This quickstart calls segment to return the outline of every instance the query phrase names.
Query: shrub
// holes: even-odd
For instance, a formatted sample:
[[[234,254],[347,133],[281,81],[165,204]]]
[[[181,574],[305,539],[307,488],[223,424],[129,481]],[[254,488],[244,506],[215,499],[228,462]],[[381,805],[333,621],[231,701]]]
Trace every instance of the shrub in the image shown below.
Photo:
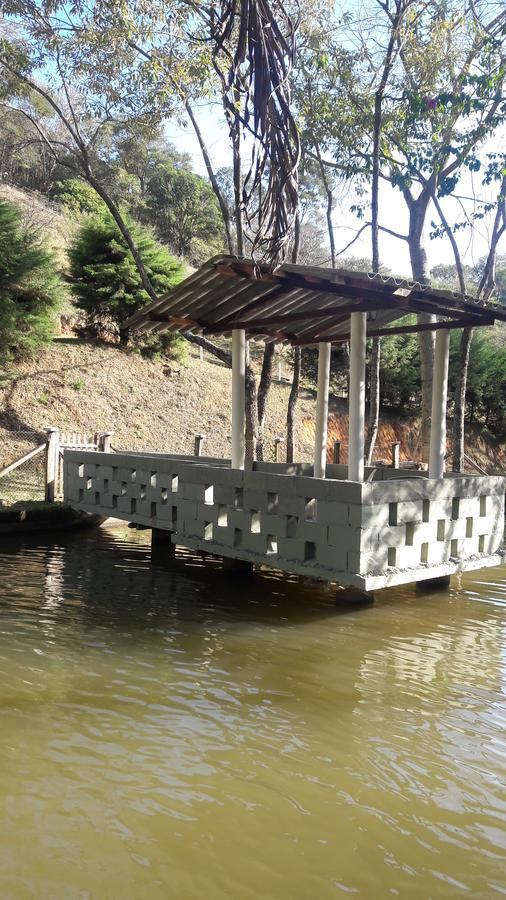
[[[38,348],[51,340],[54,332],[55,314],[65,295],[65,289],[56,267],[55,257],[31,234],[21,225],[21,215],[18,209],[8,202],[0,200],[0,364],[32,355]]]
[[[151,301],[143,286],[132,255],[114,220],[108,214],[87,219],[81,226],[69,251],[72,288],[77,306],[85,312],[88,326],[91,330],[102,332],[108,328],[119,334],[121,343],[125,343],[129,336],[124,327],[126,320],[140,308]],[[183,267],[167,250],[155,240],[151,231],[128,221],[129,228],[154,289],[158,294],[162,294],[182,279]]]
[[[166,358],[182,364],[186,363],[187,357],[187,343],[181,335],[168,332],[160,333],[141,333],[136,336],[135,342],[139,347],[141,355],[145,358],[152,359],[157,359]]]
[[[89,214],[96,215],[102,215],[106,213],[106,207],[104,202],[92,187],[84,180],[77,178],[74,178],[56,182],[50,193],[51,198],[58,202],[75,215]]]

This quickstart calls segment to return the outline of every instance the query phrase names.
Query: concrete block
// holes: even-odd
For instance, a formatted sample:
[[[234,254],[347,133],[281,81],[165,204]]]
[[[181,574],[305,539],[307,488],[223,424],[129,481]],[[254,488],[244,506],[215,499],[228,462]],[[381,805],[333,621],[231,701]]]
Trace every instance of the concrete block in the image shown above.
[[[297,527],[296,523],[291,521],[292,517],[284,516],[271,515],[267,513],[261,513],[261,529],[263,533],[272,535],[278,537],[286,537],[295,536],[295,533],[291,534],[293,530],[295,532]]]
[[[293,475],[279,475],[267,473],[266,482],[267,491],[290,497],[296,497],[296,487],[295,480]]]
[[[244,479],[243,486],[245,491],[249,490],[252,491],[267,491],[267,476],[265,473],[248,470],[244,470]]]
[[[294,538],[278,538],[278,557],[299,562],[304,562],[305,554],[305,541]]]
[[[403,524],[409,522],[423,522],[423,500],[418,500],[404,500],[397,502],[397,524]]]
[[[97,473],[97,468],[98,468],[96,464],[84,464],[84,478],[92,478],[96,477]]]
[[[118,469],[117,477],[120,482],[127,482],[128,484],[132,483],[132,472],[136,471],[135,466],[130,466],[126,467],[122,466],[117,467]]]
[[[183,500],[193,500],[204,503],[206,494],[206,484],[196,484],[184,482],[178,484],[178,493]]]
[[[228,548],[233,548],[235,544],[235,529],[230,527],[224,527],[216,526],[213,530],[213,542],[219,545],[225,546]]]
[[[432,566],[439,565],[447,562],[449,558],[449,547],[446,543],[440,542],[433,543],[429,543],[427,563]]]
[[[316,552],[316,560],[318,564],[337,572],[341,572],[347,570],[347,552],[336,548],[322,545],[317,545]]]
[[[416,523],[414,530],[414,543],[418,544],[436,542],[437,540],[437,519],[429,522]]]
[[[156,519],[163,523],[165,525],[168,523],[172,523],[176,524],[173,517],[173,505],[163,505],[157,504],[156,515]],[[178,517],[182,519],[182,518],[177,511],[176,516],[176,523]]]
[[[378,548],[376,553],[351,551],[348,554],[348,572],[359,574],[379,573],[385,571],[388,565],[387,548]]]
[[[127,497],[118,497],[117,508],[118,512],[125,514],[131,514],[131,498]]]
[[[390,547],[402,547],[406,545],[407,530],[405,523],[400,525],[390,526],[375,531],[369,530],[363,532],[362,543],[366,542],[372,548],[383,545]]]
[[[421,565],[421,546],[404,546],[396,548],[396,563],[395,567],[400,569],[415,568]]]
[[[228,526],[236,528],[246,532],[251,530],[251,513],[247,511],[237,510],[229,510],[228,517]]]
[[[317,522],[307,522],[299,520],[296,531],[296,537],[302,540],[325,546],[328,546],[328,527],[330,526],[321,525]]]
[[[257,554],[265,555],[267,550],[267,535],[262,533],[256,534],[245,532],[244,531],[242,540],[241,549],[250,551],[251,552]]]
[[[216,485],[220,484],[240,488],[244,486],[244,478],[247,473],[244,471],[235,469],[217,468],[212,467],[212,477],[210,483]]]
[[[268,500],[267,502],[268,492],[266,491],[256,491],[245,487],[243,494],[243,509],[253,509],[267,512]]]
[[[359,528],[354,528],[345,524],[340,525],[329,525],[327,531],[327,544],[332,547],[336,548],[340,548],[347,551],[352,550],[359,551],[363,533]]]
[[[446,533],[445,536],[447,541],[454,539],[463,539],[468,537],[467,530],[468,527],[467,522],[467,518],[459,518],[457,519],[451,519],[447,521]],[[474,516],[473,518],[473,535],[474,533]]]
[[[103,479],[112,480],[113,476],[113,469],[112,465],[98,465],[97,468],[97,476]]]
[[[236,488],[228,485],[214,484],[214,499],[215,503],[227,505],[233,508],[234,506],[236,494]]]
[[[298,476],[294,478],[296,495],[308,498],[315,498],[318,500],[325,500],[344,503],[355,503],[359,504],[361,500],[363,485],[352,482],[347,482]]]
[[[323,525],[348,524],[348,516],[349,506],[347,503],[335,502],[324,500],[320,500],[317,504],[317,522]]]
[[[371,528],[374,529],[379,529],[388,525],[389,521],[389,504],[381,504],[374,506],[348,505],[348,521],[350,525],[361,527],[365,529]]]
[[[305,502],[304,498],[295,496],[287,496],[283,494],[279,494],[278,511],[280,515],[283,514],[303,518],[305,510]]]

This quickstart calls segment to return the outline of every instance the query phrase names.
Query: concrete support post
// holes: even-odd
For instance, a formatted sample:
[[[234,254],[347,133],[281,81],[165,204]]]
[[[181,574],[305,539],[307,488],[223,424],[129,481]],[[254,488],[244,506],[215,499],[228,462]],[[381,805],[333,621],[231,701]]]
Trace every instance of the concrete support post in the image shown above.
[[[430,443],[428,478],[439,479],[443,477],[445,469],[446,441],[446,420],[449,353],[450,334],[449,330],[441,329],[436,332],[434,360]]]
[[[350,317],[350,366],[349,389],[349,439],[348,462],[348,479],[357,482],[364,482],[364,449],[365,407],[366,340],[366,331],[367,313],[352,313]]]
[[[203,441],[205,436],[200,433],[195,435],[194,442],[194,455],[199,458],[202,454]]]
[[[45,496],[46,502],[54,502],[56,498],[56,493],[59,463],[59,429],[54,427],[50,427],[45,429],[47,437],[46,448]]]
[[[274,440],[274,459],[277,464],[281,461],[280,458],[281,454],[280,453],[280,446],[283,442],[283,438],[281,437],[276,437]]]
[[[340,441],[335,441],[333,447],[333,463],[338,465],[339,463],[340,465],[340,453],[341,445]]]
[[[314,466],[314,478],[325,478],[326,465],[328,419],[328,403],[330,372],[331,344],[327,342],[321,342],[319,346],[318,367],[317,400],[315,431]]]
[[[231,464],[234,469],[244,469],[245,463],[245,380],[246,358],[246,341],[245,330],[235,328],[232,332],[232,453]]]
[[[99,450],[102,452],[111,452],[111,440],[113,432],[109,431],[107,432],[103,432],[99,435],[98,444]]]
[[[400,442],[392,442],[391,446],[392,460],[392,468],[397,469],[400,467]]]

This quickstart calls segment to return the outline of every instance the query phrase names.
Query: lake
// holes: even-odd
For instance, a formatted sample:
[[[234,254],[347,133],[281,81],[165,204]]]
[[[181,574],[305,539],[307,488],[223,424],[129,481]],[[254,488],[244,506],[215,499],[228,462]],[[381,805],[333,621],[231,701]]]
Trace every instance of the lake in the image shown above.
[[[489,569],[452,579],[451,591],[423,595],[403,586],[383,593],[372,607],[336,608],[333,587],[266,572],[241,581],[223,573],[217,564],[182,550],[174,566],[151,562],[148,533],[121,529],[0,543],[0,896],[1,900],[111,898],[195,898],[209,900],[326,900],[330,898],[486,898],[506,896],[506,568]]]

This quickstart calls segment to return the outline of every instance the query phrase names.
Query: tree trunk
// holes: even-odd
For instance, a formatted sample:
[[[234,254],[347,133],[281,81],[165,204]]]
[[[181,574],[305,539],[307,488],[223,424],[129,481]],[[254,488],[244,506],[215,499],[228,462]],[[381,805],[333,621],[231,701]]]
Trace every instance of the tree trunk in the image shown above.
[[[379,428],[380,394],[380,371],[381,349],[381,341],[379,337],[375,337],[372,341],[370,364],[369,418],[366,445],[365,449],[366,465],[371,466]]]
[[[195,117],[190,103],[185,100],[185,108],[192,124],[199,144],[206,169],[212,188],[218,201],[225,229],[228,249],[230,254],[233,255],[234,250],[230,226],[230,215],[228,207],[215,175],[210,156],[199,125]]]
[[[295,459],[296,427],[296,407],[298,399],[300,384],[302,347],[294,347],[294,357],[292,383],[288,402],[287,417],[287,432],[286,455],[286,463],[293,463]]]
[[[455,397],[453,440],[453,472],[463,472],[465,467],[464,441],[465,431],[464,427],[465,417],[465,408],[467,381],[471,345],[473,336],[473,328],[464,328],[461,335],[459,361],[459,369]]]
[[[248,360],[245,373],[245,395],[246,417],[245,442],[245,460],[247,465],[252,466],[255,459],[258,436],[257,385],[255,375],[253,370]]]
[[[422,460],[428,463],[430,444],[432,401],[433,361],[434,357],[434,332],[429,331],[419,333],[420,368],[421,376],[421,446]],[[409,230],[408,243],[413,279],[426,284],[429,280],[429,273],[427,256],[423,243],[423,232],[430,195],[425,192],[409,205]],[[418,314],[418,323],[428,323],[435,322],[435,316],[427,313]]]
[[[259,461],[264,459],[263,450],[264,441],[263,436],[265,421],[267,401],[272,381],[272,373],[275,350],[275,345],[272,341],[265,344],[261,374],[258,389],[257,403],[258,425],[258,435],[256,457]]]

